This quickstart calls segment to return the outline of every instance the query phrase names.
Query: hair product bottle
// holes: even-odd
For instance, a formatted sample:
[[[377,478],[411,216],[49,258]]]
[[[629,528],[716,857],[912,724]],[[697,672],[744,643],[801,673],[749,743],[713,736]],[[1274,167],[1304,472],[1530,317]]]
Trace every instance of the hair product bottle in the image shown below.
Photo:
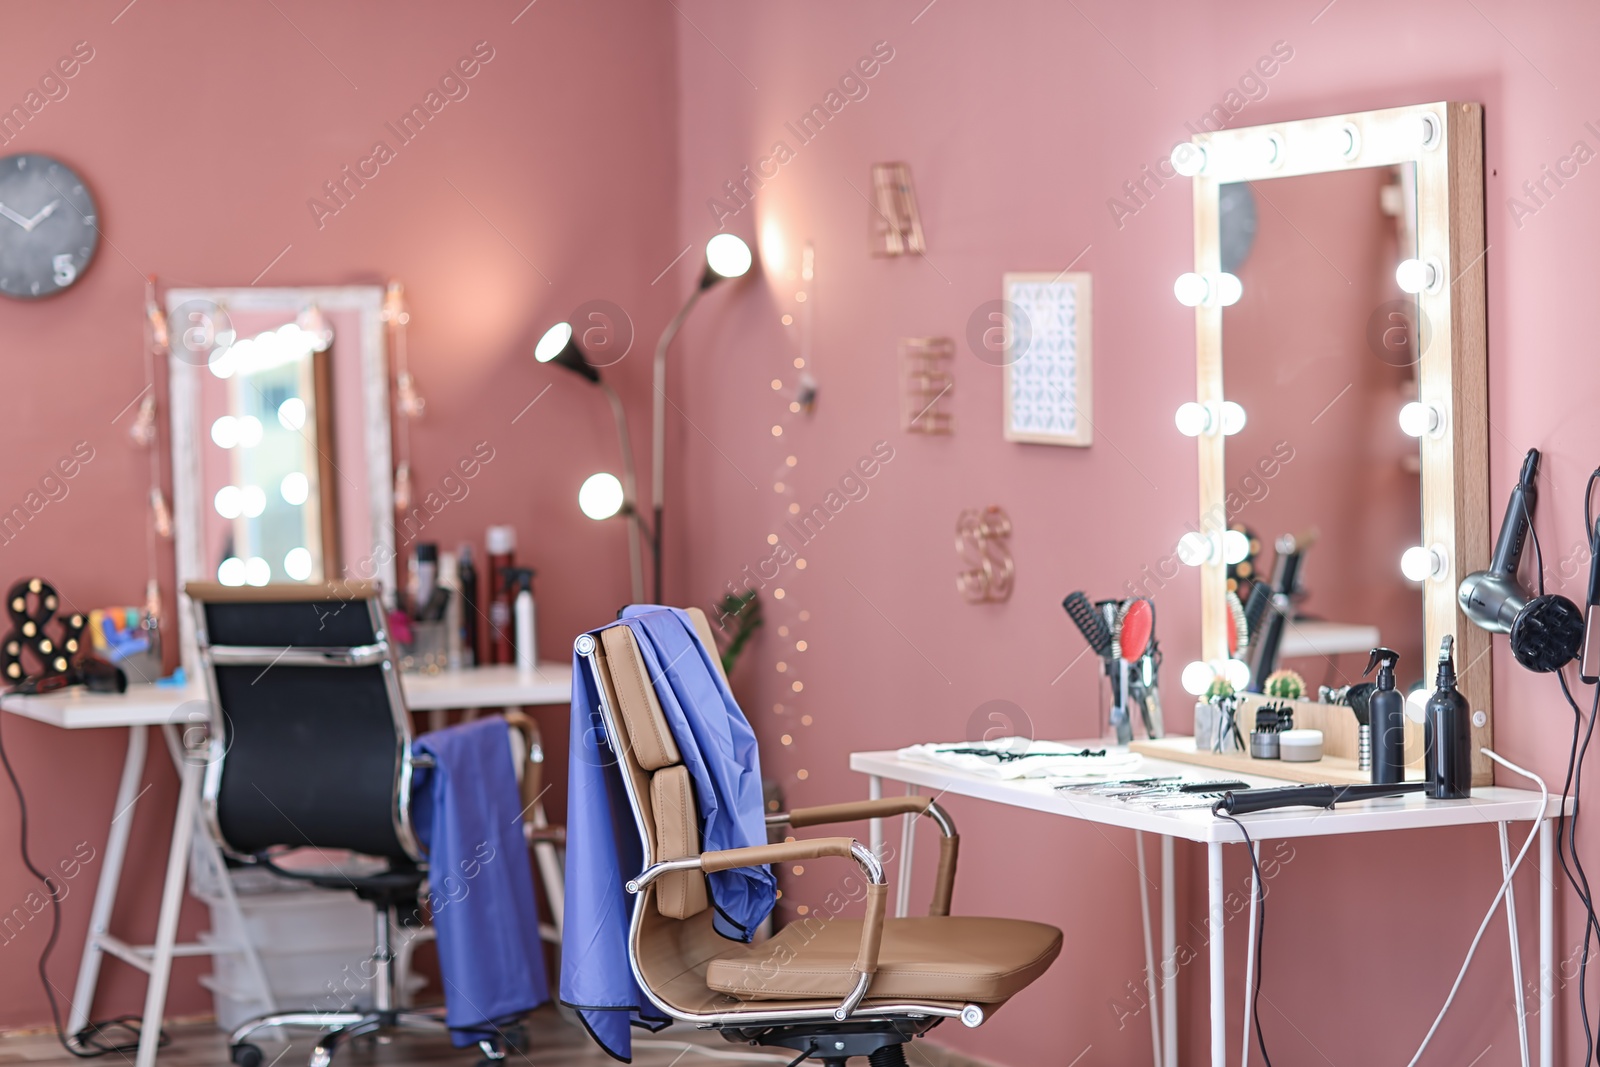
[[[1365,674],[1378,670],[1376,685],[1369,702],[1369,718],[1372,750],[1371,781],[1377,784],[1395,784],[1405,780],[1404,730],[1404,698],[1396,689],[1395,670],[1400,655],[1392,650],[1380,647],[1372,650]]]
[[[1435,799],[1463,799],[1471,796],[1471,719],[1469,704],[1456,688],[1456,677],[1453,659],[1453,635],[1444,635],[1438,661],[1435,690],[1425,706],[1426,757],[1428,796]]]
[[[516,545],[515,527],[507,525],[489,526],[486,532],[486,546],[488,557],[489,598],[487,647],[489,653],[488,662],[496,664],[510,664],[514,662],[513,601],[515,595],[508,572],[514,565],[513,555]]]

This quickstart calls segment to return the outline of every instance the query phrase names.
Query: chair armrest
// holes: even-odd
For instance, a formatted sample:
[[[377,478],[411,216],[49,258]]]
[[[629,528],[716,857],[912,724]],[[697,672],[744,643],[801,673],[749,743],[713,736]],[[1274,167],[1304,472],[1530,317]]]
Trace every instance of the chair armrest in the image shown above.
[[[934,821],[941,831],[940,852],[934,892],[928,913],[933,916],[947,916],[950,912],[959,848],[959,836],[949,814],[930,797],[906,795],[795,809],[789,812],[771,814],[766,817],[767,825],[799,828],[898,815],[926,815]]]
[[[854,1012],[864,998],[877,967],[887,907],[887,885],[881,864],[868,848],[850,838],[836,837],[794,841],[707,852],[695,857],[666,861],[652,865],[625,886],[629,894],[638,894],[663,875],[672,871],[695,870],[710,873],[744,867],[832,856],[853,858],[868,879],[865,917],[854,969],[857,975],[856,983],[833,1013],[836,1021],[844,1021]]]

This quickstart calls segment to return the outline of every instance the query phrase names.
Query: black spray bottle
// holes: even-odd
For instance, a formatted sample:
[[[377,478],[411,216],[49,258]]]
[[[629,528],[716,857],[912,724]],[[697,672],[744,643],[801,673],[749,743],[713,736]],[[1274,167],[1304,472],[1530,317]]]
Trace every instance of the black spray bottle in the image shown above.
[[[1456,688],[1456,677],[1453,656],[1453,636],[1447,634],[1442,641],[1438,663],[1435,690],[1425,707],[1426,762],[1428,787],[1427,795],[1436,799],[1462,799],[1471,796],[1471,726],[1469,704]]]
[[[1405,780],[1404,730],[1404,697],[1396,690],[1395,669],[1400,655],[1390,649],[1381,647],[1373,649],[1364,675],[1378,669],[1376,689],[1370,696],[1369,717],[1372,752],[1371,775],[1374,784],[1396,784]]]

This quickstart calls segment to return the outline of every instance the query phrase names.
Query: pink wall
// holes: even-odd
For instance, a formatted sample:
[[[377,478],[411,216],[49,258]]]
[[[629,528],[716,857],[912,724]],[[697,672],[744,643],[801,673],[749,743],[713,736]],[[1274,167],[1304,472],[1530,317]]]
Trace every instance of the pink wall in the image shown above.
[[[32,10],[0,40],[0,101],[15,102],[77,42],[88,40],[94,56],[4,150],[53,153],[80,170],[100,202],[106,232],[95,263],[72,291],[36,305],[0,300],[0,327],[11,412],[0,431],[9,472],[4,495],[7,510],[77,441],[89,441],[95,458],[0,554],[0,579],[45,574],[78,606],[139,602],[145,584],[147,456],[128,440],[129,406],[142,389],[142,274],[154,273],[168,286],[332,284],[403,279],[410,304],[412,369],[429,404],[413,438],[418,498],[484,440],[496,450],[467,495],[433,518],[426,535],[447,544],[476,539],[491,522],[513,522],[538,577],[545,655],[561,658],[575,632],[610,614],[628,595],[622,526],[595,527],[576,510],[576,489],[590,472],[618,467],[614,432],[602,397],[573,376],[532,362],[533,340],[583,301],[602,297],[623,306],[645,330],[669,317],[684,275],[652,281],[674,257],[674,54],[669,46],[671,10],[554,2],[484,6],[280,3],[240,7],[192,3],[61,5]],[[30,801],[33,856],[47,866],[84,841],[102,851],[125,741],[110,731],[75,736],[6,716],[4,736]],[[494,53],[452,101],[320,230],[306,204],[344,165],[355,165],[396,120],[481,40]],[[131,848],[139,864],[124,881],[118,924],[134,938],[151,937],[176,781],[156,743]],[[48,931],[48,914],[0,947],[0,1025],[37,1024],[48,1015],[32,965]],[[99,858],[72,885],[52,976],[70,990]],[[33,886],[18,861],[15,801],[0,789],[0,912],[21,904]],[[138,1011],[144,985],[114,962],[98,1013]],[[178,1015],[210,1011],[210,997],[193,981],[206,964],[180,963],[170,1006]],[[640,420],[648,419],[648,367],[634,358],[610,373]],[[189,907],[184,932],[204,927],[203,908]],[[163,547],[166,603],[172,605],[170,547]],[[513,418],[548,385],[551,391],[513,425]]]
[[[674,426],[673,596],[700,602],[762,559],[791,499],[809,508],[880,438],[896,450],[861,502],[851,503],[767,590],[768,622],[738,681],[792,804],[864,795],[865,782],[845,769],[848,751],[965,735],[985,701],[1014,701],[1041,736],[1086,736],[1098,726],[1094,666],[1058,604],[1073,587],[1107,595],[1165,558],[1195,509],[1194,446],[1172,429],[1171,412],[1193,393],[1193,318],[1171,298],[1171,281],[1192,262],[1190,189],[1177,180],[1114,216],[1108,206],[1281,40],[1294,50],[1234,125],[1451,98],[1486,106],[1493,492],[1501,501],[1526,446],[1545,447],[1549,477],[1540,519],[1551,570],[1581,550],[1581,486],[1600,449],[1590,405],[1600,379],[1580,317],[1598,254],[1580,238],[1600,222],[1600,180],[1582,170],[1517,226],[1506,200],[1581,140],[1596,149],[1591,100],[1600,83],[1587,51],[1598,17],[1577,5],[1333,3],[1213,5],[1026,2],[764,5],[688,0],[679,32],[682,239],[703,239],[718,227],[705,201],[786,140],[795,155],[725,226],[749,239],[780,234],[790,256],[736,292],[716,292],[682,339],[674,391],[692,423]],[[1272,881],[1263,1005],[1273,1053],[1283,1062],[1395,1061],[1412,1050],[1441,1002],[1496,882],[1493,832],[1484,828],[1371,840],[1305,842]],[[1003,1064],[1066,1062],[1092,1044],[1087,1063],[1145,1063],[1148,1019],[1125,1016],[1142,971],[1130,837],[952,800],[965,837],[959,910],[1032,916],[1069,930],[1065,959],[981,1032],[941,1028],[937,1038]],[[964,349],[969,314],[998,295],[1002,271],[1059,269],[1071,263],[1095,274],[1095,447],[1085,451],[1003,443],[999,374]],[[1432,1053],[1437,1062],[1511,1062],[1515,1044],[1503,932],[1488,938]],[[1551,679],[1527,676],[1496,648],[1499,749],[1559,782],[1570,718]],[[961,508],[1001,503],[1016,523],[1017,593],[1003,606],[969,607],[955,596],[952,527]],[[897,431],[896,339],[931,334],[956,337],[955,437],[920,438]],[[883,261],[866,256],[870,163],[910,162],[929,240],[927,258]],[[793,417],[784,409],[798,343],[778,319],[794,310],[793,252],[808,239],[816,244],[815,416]],[[1197,648],[1195,579],[1187,573],[1157,594],[1169,666],[1168,721],[1187,723],[1175,671]],[[785,130],[882,39],[895,56],[809,145]],[[1191,1050],[1204,1048],[1204,962],[1185,968],[1184,1024]],[[820,903],[836,875],[822,864],[787,879],[785,904]],[[1571,986],[1561,999],[1568,1060],[1582,1056]],[[1582,933],[1570,905],[1557,950],[1564,960]],[[1203,863],[1183,849],[1190,894],[1203,893]],[[1242,928],[1234,928],[1229,979],[1242,986]],[[1231,857],[1229,885],[1246,886],[1242,855]]]
[[[1600,221],[1584,171],[1514,220],[1506,200],[1591,133],[1583,103],[1600,85],[1585,52],[1597,17],[1573,5],[1535,14],[1496,0],[1474,13],[1446,3],[1166,6],[1157,12],[1108,3],[809,5],[505,3],[444,13],[427,4],[325,7],[281,0],[278,10],[178,3],[40,7],[0,42],[10,101],[82,39],[96,56],[7,149],[54,152],[83,170],[101,201],[108,239],[80,287],[40,306],[0,303],[16,412],[4,429],[14,500],[78,440],[91,441],[96,459],[6,549],[12,574],[46,573],[81,605],[134,600],[142,589],[145,456],[127,442],[124,408],[141,388],[141,273],[178,285],[405,280],[411,302],[413,367],[431,405],[415,436],[419,489],[482,439],[498,458],[436,523],[440,541],[477,538],[489,521],[517,522],[539,579],[545,648],[557,651],[626,595],[622,528],[589,526],[572,504],[584,476],[615,464],[610,426],[598,397],[569,376],[529,364],[532,339],[586,298],[609,298],[630,311],[646,350],[695,271],[693,254],[652,285],[678,252],[718,229],[705,202],[785,139],[795,154],[725,227],[762,241],[765,273],[707,297],[675,352],[669,598],[702,604],[764,558],[789,503],[815,504],[882,440],[895,454],[765,593],[769,620],[738,681],[792,803],[862,795],[845,753],[980,730],[995,699],[1038,736],[1081,736],[1097,730],[1098,681],[1058,603],[1074,587],[1105,595],[1157,571],[1195,510],[1192,444],[1171,429],[1171,411],[1192,393],[1192,318],[1171,299],[1170,281],[1190,263],[1190,192],[1176,181],[1114,212],[1110,204],[1281,40],[1294,50],[1235,124],[1438,99],[1481,100],[1487,112],[1493,490],[1503,495],[1528,444],[1548,450],[1544,532],[1553,583],[1583,570],[1578,493],[1600,438],[1584,405],[1600,381],[1569,309],[1584,306],[1596,254],[1574,239]],[[1489,829],[1299,846],[1271,883],[1268,1032],[1283,1061],[1395,1059],[1419,1038],[1493,889],[1494,846]],[[983,1031],[940,1030],[938,1038],[1002,1063],[1143,1061],[1148,1031],[1128,988],[1141,973],[1129,838],[952,801],[966,838],[959,910],[1032,916],[1069,929],[1068,957]],[[917,438],[898,431],[896,339],[936,333],[958,338],[1005,272],[1075,264],[1096,274],[1096,439],[1088,451],[1005,444],[998,435],[1000,374],[962,351],[956,369],[954,438]],[[33,804],[35,855],[47,863],[103,839],[122,742],[8,720],[4,729]],[[470,90],[319,230],[305,203],[479,39],[496,49]],[[1011,511],[1019,585],[1009,604],[970,608],[956,599],[951,531],[959,509],[993,503]],[[1569,719],[1548,679],[1529,678],[1498,651],[1498,746],[1511,758],[1558,777]],[[1435,1050],[1443,1063],[1513,1047],[1502,938],[1489,939]],[[868,165],[897,158],[912,164],[930,243],[927,258],[883,261],[866,257]],[[797,251],[809,239],[817,249],[813,362],[822,400],[811,418],[787,413],[799,340],[778,318],[795,312]],[[0,1025],[39,1022],[46,1014],[30,966],[45,933],[37,924],[0,949]],[[881,40],[894,52],[811,144],[785,131]],[[1169,663],[1176,668],[1197,646],[1195,579],[1187,574],[1157,590]],[[173,777],[154,762],[134,854],[161,856]],[[64,986],[88,916],[88,885],[75,885],[54,977]],[[148,871],[127,881],[120,916],[149,928],[158,887]],[[1186,967],[1185,1041],[1201,1047],[1205,978]],[[647,361],[636,355],[613,374],[638,413],[648,406]],[[790,908],[826,896],[826,866],[786,882]],[[136,1010],[139,985],[120,969],[99,1013]],[[31,887],[14,859],[0,866],[0,903],[19,903]],[[206,1009],[189,962],[174,989],[175,1012]],[[16,852],[13,805],[0,794],[0,856]],[[1568,988],[1561,1011],[1569,1058],[1579,1039]],[[1558,950],[1565,959],[1582,930],[1569,911]],[[1169,686],[1169,720],[1185,725],[1184,700]],[[513,426],[510,420],[548,384],[552,392]],[[1187,886],[1199,892],[1198,868],[1184,849]]]

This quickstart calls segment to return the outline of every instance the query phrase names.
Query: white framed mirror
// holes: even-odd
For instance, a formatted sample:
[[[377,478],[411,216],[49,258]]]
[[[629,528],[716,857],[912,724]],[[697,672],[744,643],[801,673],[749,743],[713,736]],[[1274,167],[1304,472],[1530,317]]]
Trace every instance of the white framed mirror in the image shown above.
[[[392,601],[396,575],[388,362],[382,286],[171,290],[165,296],[170,336],[169,383],[173,466],[173,519],[178,583],[201,579],[235,585],[356,579],[378,581]],[[191,611],[182,595],[179,616],[183,663],[192,672],[196,663]]]
[[[1463,622],[1457,610],[1456,583],[1488,561],[1490,511],[1487,500],[1487,385],[1481,105],[1440,102],[1200,134],[1174,151],[1174,167],[1193,178],[1195,266],[1173,288],[1177,299],[1196,308],[1197,394],[1176,420],[1198,443],[1200,520],[1179,553],[1201,572],[1202,661],[1219,666],[1244,657],[1256,685],[1261,646],[1241,648],[1237,587],[1253,578],[1277,579],[1280,558],[1293,557],[1302,574],[1268,611],[1287,611],[1276,667],[1288,651],[1319,664],[1383,641],[1406,654],[1403,682],[1428,675],[1443,636],[1453,634],[1461,688],[1474,710],[1473,751],[1492,742],[1492,683],[1487,633]],[[1475,756],[1475,783],[1492,781],[1492,764]],[[1335,671],[1347,683],[1365,666],[1364,658]],[[1326,679],[1303,671],[1311,698]]]

